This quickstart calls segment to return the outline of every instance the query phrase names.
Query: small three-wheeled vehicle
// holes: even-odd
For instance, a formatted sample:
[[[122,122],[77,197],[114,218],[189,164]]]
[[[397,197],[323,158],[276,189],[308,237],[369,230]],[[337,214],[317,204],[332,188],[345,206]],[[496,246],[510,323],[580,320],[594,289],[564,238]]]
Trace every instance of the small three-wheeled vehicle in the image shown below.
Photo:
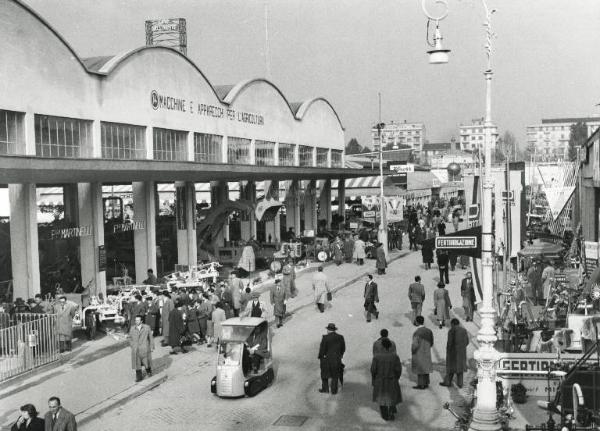
[[[271,334],[268,323],[265,319],[254,317],[234,317],[223,322],[218,350],[216,375],[211,382],[211,392],[221,397],[242,397],[246,395],[252,397],[270,385],[274,379],[271,343]]]

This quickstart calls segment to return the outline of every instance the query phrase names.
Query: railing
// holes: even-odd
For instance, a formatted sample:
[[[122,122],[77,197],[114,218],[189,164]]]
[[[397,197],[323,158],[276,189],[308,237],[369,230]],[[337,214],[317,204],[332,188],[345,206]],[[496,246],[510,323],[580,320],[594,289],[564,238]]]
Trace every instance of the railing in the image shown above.
[[[7,327],[4,323],[0,329],[0,382],[10,378],[59,359],[60,357],[57,326],[57,315],[52,315],[25,313],[20,313],[12,316]]]

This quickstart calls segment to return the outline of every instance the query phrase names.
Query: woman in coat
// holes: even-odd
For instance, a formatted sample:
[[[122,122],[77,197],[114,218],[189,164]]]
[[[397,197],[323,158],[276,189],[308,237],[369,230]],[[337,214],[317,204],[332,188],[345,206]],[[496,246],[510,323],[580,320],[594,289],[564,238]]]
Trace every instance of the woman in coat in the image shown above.
[[[16,423],[11,426],[11,431],[44,431],[45,427],[45,423],[44,419],[38,417],[38,413],[34,405],[30,404],[26,404],[20,407],[20,415]]]
[[[373,391],[373,401],[379,403],[381,415],[384,420],[394,420],[397,412],[396,405],[402,402],[402,396],[399,381],[402,371],[402,366],[398,355],[392,351],[391,341],[387,338],[382,338],[382,344],[383,352],[374,356],[371,366],[371,371]]]
[[[438,321],[440,330],[445,325],[445,321],[450,318],[449,311],[452,307],[448,292],[445,288],[445,284],[441,281],[437,285],[438,289],[434,293],[434,301],[436,313],[436,317]]]
[[[353,257],[356,261],[358,265],[363,265],[364,263],[364,259],[366,258],[365,247],[365,242],[357,236],[355,236]]]
[[[431,265],[433,262],[433,249],[430,241],[424,241],[422,247],[422,258],[426,269],[431,269]]]
[[[169,344],[172,349],[170,354],[178,354],[178,348],[180,348],[183,353],[187,353],[184,347],[181,339],[185,332],[186,328],[183,318],[182,305],[179,303],[177,303],[174,309],[170,312],[168,317],[169,323]]]
[[[387,262],[384,249],[383,248],[383,244],[379,242],[376,251],[376,267],[379,275],[381,275],[385,274],[385,270],[387,267]]]
[[[164,291],[162,294],[161,320],[162,322],[162,331],[163,339],[161,343],[164,346],[169,345],[169,317],[171,312],[174,308],[174,304],[168,292]]]

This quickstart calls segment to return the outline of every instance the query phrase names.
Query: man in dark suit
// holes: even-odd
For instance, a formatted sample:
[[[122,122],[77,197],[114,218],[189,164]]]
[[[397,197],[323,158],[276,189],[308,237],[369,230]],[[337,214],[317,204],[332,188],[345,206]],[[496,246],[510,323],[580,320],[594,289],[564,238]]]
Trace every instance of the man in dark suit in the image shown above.
[[[73,414],[62,407],[60,399],[53,395],[48,401],[49,410],[45,416],[45,431],[77,431],[77,426],[75,418]]]
[[[409,285],[408,296],[411,303],[412,313],[412,322],[416,327],[416,317],[421,315],[423,302],[425,298],[425,291],[424,287],[421,283],[421,276],[415,276],[415,282]]]
[[[440,277],[440,282],[444,282],[445,284],[449,284],[449,271],[448,267],[449,263],[449,256],[446,251],[440,250],[437,258]]]
[[[342,358],[345,352],[345,341],[343,336],[336,333],[337,329],[334,323],[329,323],[326,328],[328,333],[322,337],[318,358],[320,361],[322,387],[318,392],[325,393],[329,393],[329,379],[331,379],[331,393],[335,395],[338,391],[338,379],[343,383],[343,369]]]
[[[455,373],[457,377],[457,384],[459,388],[463,388],[463,375],[467,368],[467,347],[469,343],[469,336],[467,330],[461,326],[458,319],[454,318],[451,321],[451,328],[448,333],[446,352],[446,375],[443,382],[439,385],[448,387],[452,386],[452,381]]]
[[[377,284],[373,280],[373,276],[369,273],[367,282],[365,286],[364,293],[364,306],[366,313],[366,321],[371,323],[371,314],[374,314],[376,319],[378,320],[379,312],[374,304],[379,302]]]
[[[463,306],[465,314],[465,321],[472,321],[475,302],[475,294],[472,276],[471,272],[467,272],[466,277],[462,280],[461,285],[461,294],[463,302]]]

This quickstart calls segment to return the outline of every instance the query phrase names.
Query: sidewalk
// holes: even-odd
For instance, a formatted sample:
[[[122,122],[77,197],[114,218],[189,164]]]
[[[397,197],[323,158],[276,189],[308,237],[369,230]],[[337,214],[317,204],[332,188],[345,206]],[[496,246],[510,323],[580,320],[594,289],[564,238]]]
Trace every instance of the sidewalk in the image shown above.
[[[128,345],[122,337],[106,336],[100,339],[85,343],[70,356],[66,357],[55,366],[50,366],[14,379],[0,386],[0,430],[8,430],[17,418],[19,406],[32,402],[43,415],[47,410],[47,399],[51,396],[59,396],[65,408],[75,414],[80,426],[108,410],[122,405],[126,402],[152,389],[166,380],[169,374],[176,375],[192,373],[199,367],[213,366],[215,349],[194,345],[188,355],[169,355],[170,348],[160,347],[160,336],[155,342],[156,348],[153,355],[153,365],[154,376],[135,384]],[[375,273],[375,260],[367,260],[363,266],[345,263],[339,266],[329,262],[325,264],[324,272],[329,278],[331,287],[334,292],[355,282],[369,273]],[[321,263],[312,263],[297,272],[296,284],[299,292],[297,297],[288,301],[288,313],[292,313],[305,307],[313,305],[312,274]],[[391,252],[388,261],[393,261],[409,254],[407,250]],[[270,307],[268,285],[261,287],[261,299]]]

